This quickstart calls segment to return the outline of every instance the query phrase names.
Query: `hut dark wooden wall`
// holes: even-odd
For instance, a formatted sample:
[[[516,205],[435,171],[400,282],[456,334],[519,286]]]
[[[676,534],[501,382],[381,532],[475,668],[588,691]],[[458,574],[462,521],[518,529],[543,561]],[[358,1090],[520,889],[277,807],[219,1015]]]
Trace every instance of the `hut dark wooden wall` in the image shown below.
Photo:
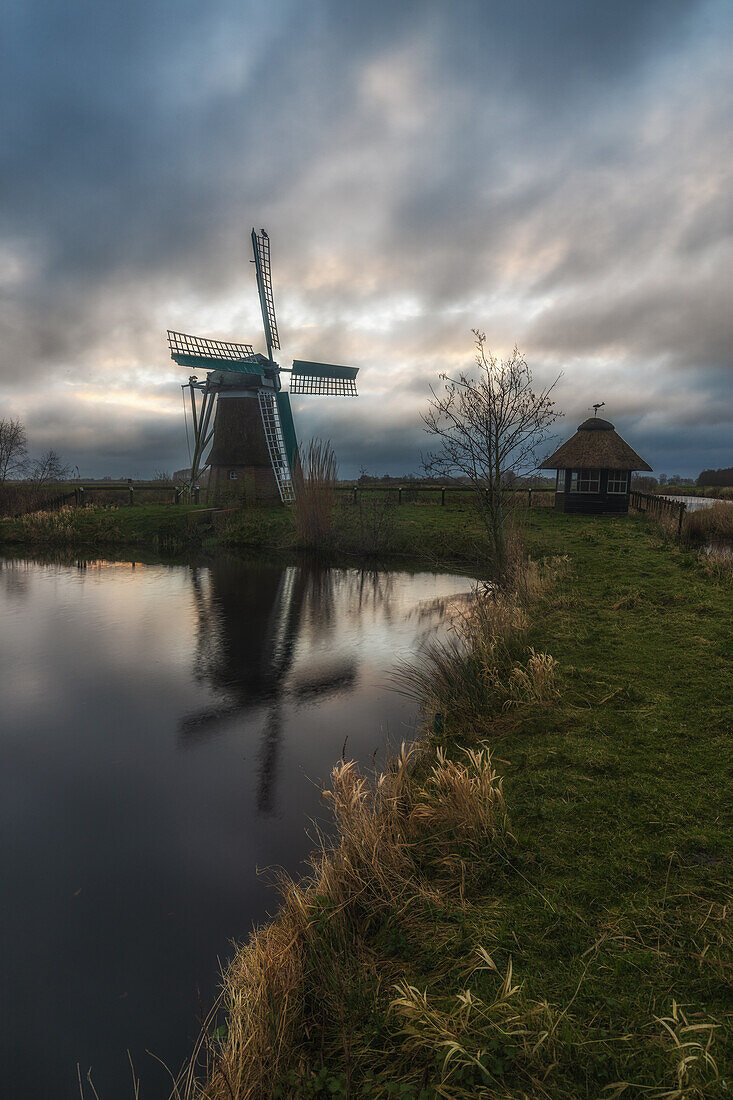
[[[629,487],[631,472],[627,471],[627,489],[625,493],[608,493],[609,474],[621,472],[601,469],[600,474],[599,492],[593,493],[571,492],[571,484],[572,470],[559,470],[559,480],[555,495],[555,506],[558,510],[568,513],[583,513],[588,514],[601,512],[622,514],[628,512],[629,502]]]

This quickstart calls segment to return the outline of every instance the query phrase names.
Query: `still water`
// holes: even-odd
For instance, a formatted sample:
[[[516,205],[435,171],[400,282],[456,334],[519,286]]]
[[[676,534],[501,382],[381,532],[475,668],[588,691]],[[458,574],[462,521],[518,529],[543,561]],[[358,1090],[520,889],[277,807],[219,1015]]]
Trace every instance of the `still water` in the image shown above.
[[[665,499],[685,504],[687,511],[697,511],[712,507],[713,505],[721,503],[731,503],[723,498],[709,498],[685,495],[666,495]]]
[[[442,627],[447,607],[472,588],[469,578],[445,575],[310,569],[226,558],[198,567],[99,562],[66,565],[0,560],[0,931],[3,954],[0,1027],[4,1095],[33,1100],[79,1097],[76,1065],[91,1072],[101,1100],[132,1097],[127,1050],[142,1081],[142,1098],[168,1096],[167,1077],[147,1049],[178,1070],[196,1034],[200,1006],[208,1008],[217,992],[218,963],[277,903],[269,867],[298,871],[311,846],[306,830],[323,813],[318,789],[343,751],[367,764],[413,732],[416,708],[395,690],[389,678],[397,660],[414,653]]]

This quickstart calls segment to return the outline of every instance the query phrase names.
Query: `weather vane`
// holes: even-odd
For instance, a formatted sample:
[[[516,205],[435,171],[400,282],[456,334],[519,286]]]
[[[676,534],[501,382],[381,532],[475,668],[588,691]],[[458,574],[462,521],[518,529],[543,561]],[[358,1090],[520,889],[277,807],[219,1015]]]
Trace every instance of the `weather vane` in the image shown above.
[[[604,406],[606,402],[601,402],[593,405],[592,407],[594,411],[594,416],[596,416],[597,418],[598,409]]]

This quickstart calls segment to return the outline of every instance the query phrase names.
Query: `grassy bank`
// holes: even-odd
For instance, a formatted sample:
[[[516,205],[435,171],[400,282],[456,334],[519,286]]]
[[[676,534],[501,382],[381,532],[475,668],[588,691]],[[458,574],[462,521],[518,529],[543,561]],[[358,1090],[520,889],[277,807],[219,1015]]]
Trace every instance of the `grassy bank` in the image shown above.
[[[279,507],[264,507],[215,512],[203,506],[140,505],[119,507],[91,506],[81,509],[67,508],[0,521],[0,548],[72,549],[104,551],[126,547],[177,555],[192,550],[214,551],[222,549],[245,552],[274,551],[289,554],[317,551],[324,561],[407,562],[436,567],[456,565],[480,570],[487,567],[485,548],[471,503],[395,505],[394,501],[370,497],[354,505],[350,501],[338,503],[331,535],[315,548],[298,536],[292,511]]]
[[[340,832],[337,848],[317,854],[310,881],[285,884],[282,913],[243,947],[233,961],[224,990],[225,1019],[206,1045],[209,1084],[181,1083],[181,1094],[221,1097],[401,1096],[406,1097],[722,1097],[730,1092],[730,941],[726,910],[731,850],[729,810],[733,676],[730,581],[705,570],[697,556],[669,544],[645,517],[581,517],[536,510],[525,515],[523,537],[532,556],[547,563],[518,570],[516,592],[497,601],[487,595],[461,627],[464,646],[444,647],[406,677],[424,702],[428,735],[419,750],[402,755],[379,785],[362,778],[352,764],[337,767],[331,797]],[[403,523],[447,525],[450,512],[431,509],[413,520],[405,508]]]
[[[22,516],[0,520],[0,548],[33,547],[55,549],[88,549],[106,550],[114,548],[133,547],[150,550],[182,549],[201,545],[210,525],[201,521],[206,519],[206,510],[186,505],[174,507],[160,504],[119,507],[107,505],[91,505],[85,508],[63,507],[57,510],[32,513]]]

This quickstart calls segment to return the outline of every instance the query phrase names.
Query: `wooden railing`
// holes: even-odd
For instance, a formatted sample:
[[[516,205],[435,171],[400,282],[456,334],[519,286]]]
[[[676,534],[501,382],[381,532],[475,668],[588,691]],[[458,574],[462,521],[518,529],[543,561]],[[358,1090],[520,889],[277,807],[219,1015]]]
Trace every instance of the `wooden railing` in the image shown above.
[[[87,504],[97,502],[100,496],[115,494],[112,498],[116,504],[122,493],[122,501],[132,505],[139,502],[151,493],[156,493],[159,502],[199,504],[200,492],[197,486],[193,491],[187,486],[183,486],[158,482],[78,482],[58,485],[50,484],[44,487],[35,487],[31,484],[11,486],[12,491],[0,496],[0,516],[8,517],[19,516],[39,511],[54,511],[65,506],[83,507]]]
[[[685,502],[672,500],[662,496],[646,493],[632,489],[629,495],[630,506],[638,510],[651,513],[658,516],[668,516],[677,520],[677,535],[681,535],[686,506]]]
[[[52,493],[49,486],[45,491],[41,489],[34,489],[24,494],[15,494],[13,498],[0,500],[0,516],[4,518],[17,518],[37,511],[56,511],[72,502],[76,503],[76,495],[74,491],[68,491],[61,493]]]
[[[338,493],[349,497],[355,504],[362,494],[379,494],[385,497],[396,497],[397,504],[423,502],[446,506],[446,494],[461,494],[470,500],[476,490],[469,486],[424,486],[404,485],[400,486],[370,485],[339,485],[335,487]],[[506,488],[501,491],[508,497],[525,498],[527,505],[531,507],[533,502],[537,503],[538,497],[550,495],[554,503],[555,488],[516,489]]]
[[[129,505],[134,505],[139,499],[139,494],[143,492],[153,492],[167,496],[172,504],[179,504],[184,499],[193,503],[199,503],[199,489],[190,490],[188,486],[181,486],[158,481],[146,482],[130,482],[121,483],[109,482],[78,483],[74,488],[75,503],[79,506],[83,506],[92,499],[92,494],[102,494],[120,492],[127,494]]]

